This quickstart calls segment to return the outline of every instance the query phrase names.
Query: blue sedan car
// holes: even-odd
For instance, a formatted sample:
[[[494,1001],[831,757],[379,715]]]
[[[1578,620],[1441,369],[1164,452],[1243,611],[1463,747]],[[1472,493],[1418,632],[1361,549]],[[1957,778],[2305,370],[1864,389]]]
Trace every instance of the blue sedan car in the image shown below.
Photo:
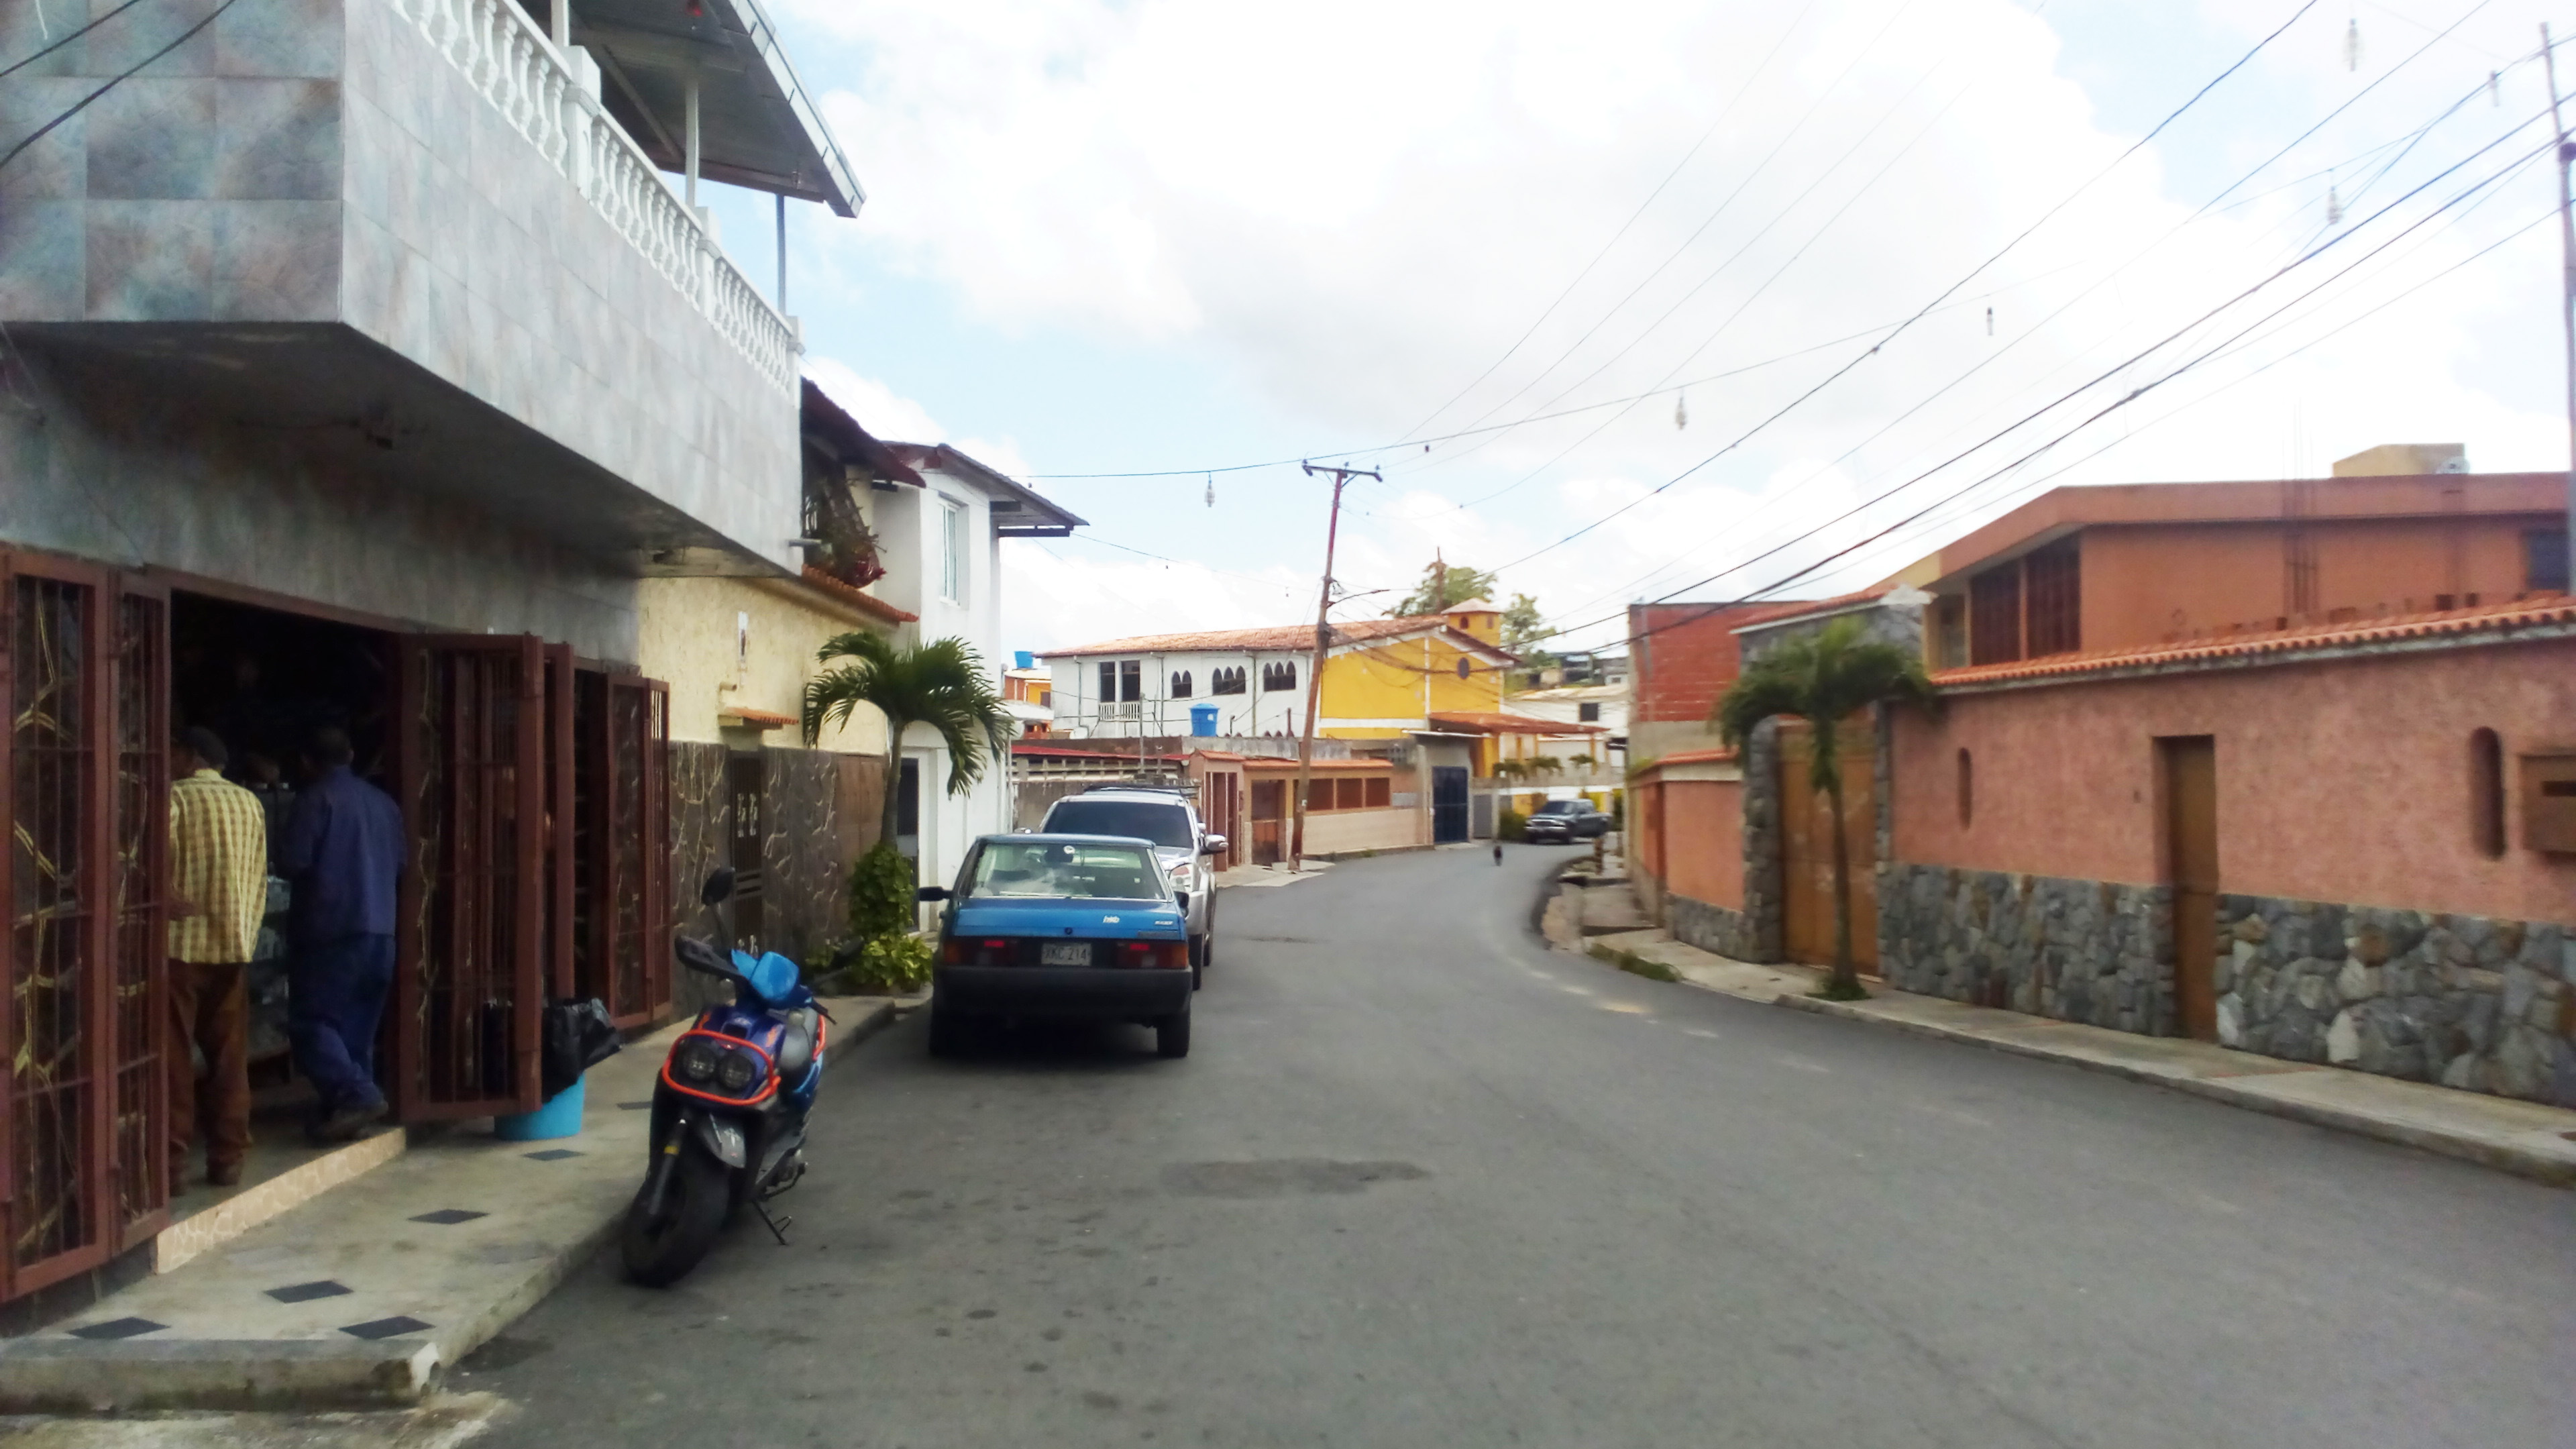
[[[933,1055],[951,1055],[978,1023],[1014,1018],[1133,1021],[1155,1029],[1159,1056],[1176,1059],[1188,1054],[1193,980],[1186,926],[1187,900],[1172,889],[1149,840],[1061,833],[983,836],[971,851],[954,888],[923,887],[921,899],[947,902],[933,973],[929,1044]]]

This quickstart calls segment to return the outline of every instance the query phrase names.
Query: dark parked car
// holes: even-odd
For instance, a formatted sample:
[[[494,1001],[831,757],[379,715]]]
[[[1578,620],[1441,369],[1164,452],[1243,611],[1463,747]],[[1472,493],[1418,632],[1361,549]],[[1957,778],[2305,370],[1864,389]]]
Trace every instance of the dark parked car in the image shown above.
[[[1612,828],[1613,819],[1610,815],[1595,808],[1585,799],[1546,801],[1525,823],[1525,838],[1532,842],[1565,842],[1602,836]]]

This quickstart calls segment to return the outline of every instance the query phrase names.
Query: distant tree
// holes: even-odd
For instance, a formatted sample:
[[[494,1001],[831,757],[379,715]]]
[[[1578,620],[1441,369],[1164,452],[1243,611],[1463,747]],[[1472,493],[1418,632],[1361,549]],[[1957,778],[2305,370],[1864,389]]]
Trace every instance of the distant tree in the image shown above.
[[[1504,648],[1520,656],[1523,669],[1529,671],[1528,682],[1535,688],[1539,671],[1555,666],[1559,661],[1557,656],[1536,646],[1536,641],[1551,636],[1532,595],[1516,593],[1501,619],[1501,641]]]
[[[1390,617],[1416,617],[1441,613],[1451,605],[1490,596],[1499,581],[1494,573],[1460,565],[1443,565],[1436,561],[1425,566],[1418,587],[1390,609]]]
[[[1740,749],[1761,721],[1780,716],[1802,716],[1809,725],[1811,787],[1827,795],[1831,813],[1835,935],[1834,962],[1823,996],[1847,1001],[1864,997],[1852,958],[1849,886],[1849,857],[1838,733],[1849,715],[1881,701],[1930,700],[1932,692],[1919,654],[1894,645],[1863,639],[1861,620],[1848,616],[1831,621],[1822,631],[1782,643],[1749,664],[1713,707],[1711,717],[1726,744]]]

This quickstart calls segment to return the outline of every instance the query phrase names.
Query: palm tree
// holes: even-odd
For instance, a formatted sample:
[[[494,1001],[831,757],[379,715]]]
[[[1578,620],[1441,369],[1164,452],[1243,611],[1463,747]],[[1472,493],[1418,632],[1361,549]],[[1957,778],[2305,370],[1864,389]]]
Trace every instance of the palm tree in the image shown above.
[[[803,736],[808,747],[816,743],[824,727],[845,724],[858,703],[870,704],[886,717],[887,760],[880,842],[891,849],[897,834],[901,749],[909,727],[917,723],[935,727],[950,757],[947,793],[962,796],[982,777],[989,763],[1006,757],[1015,723],[996,694],[977,652],[956,637],[901,649],[883,635],[862,630],[837,635],[819,648],[817,662],[852,661],[808,681],[803,710]]]
[[[1803,716],[1810,724],[1810,786],[1827,794],[1831,811],[1835,938],[1834,961],[1824,996],[1842,1001],[1863,998],[1851,952],[1849,861],[1839,743],[1839,730],[1850,715],[1871,705],[1894,700],[1930,701],[1932,692],[1919,654],[1897,646],[1863,639],[1861,620],[1847,615],[1829,623],[1822,631],[1778,645],[1747,667],[1714,706],[1711,717],[1727,745],[1740,749],[1763,720],[1785,715]]]

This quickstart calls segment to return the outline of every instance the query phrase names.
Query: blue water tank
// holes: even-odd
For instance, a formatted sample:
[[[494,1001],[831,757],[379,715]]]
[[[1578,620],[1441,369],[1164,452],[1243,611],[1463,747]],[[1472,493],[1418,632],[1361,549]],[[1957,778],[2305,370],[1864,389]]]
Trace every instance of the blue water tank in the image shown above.
[[[1022,650],[1014,652],[1015,667],[1021,669],[1029,669],[1034,667],[1034,658],[1033,651]]]
[[[1217,733],[1219,709],[1213,705],[1195,705],[1190,708],[1191,732],[1194,737],[1214,737]]]

